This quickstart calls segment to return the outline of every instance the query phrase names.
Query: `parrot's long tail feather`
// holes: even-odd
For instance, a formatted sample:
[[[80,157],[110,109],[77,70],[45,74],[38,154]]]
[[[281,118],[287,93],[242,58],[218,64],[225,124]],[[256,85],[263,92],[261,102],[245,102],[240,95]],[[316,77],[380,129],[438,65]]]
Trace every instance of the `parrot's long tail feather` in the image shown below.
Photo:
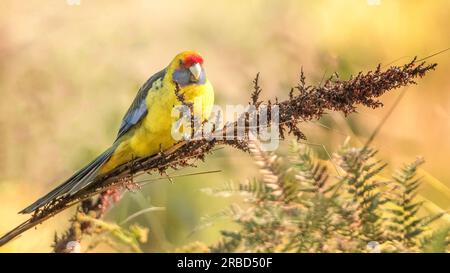
[[[94,181],[98,171],[103,165],[111,156],[115,150],[115,146],[112,146],[86,166],[78,171],[66,181],[44,196],[40,198],[29,206],[18,213],[31,213],[52,201],[56,198],[66,195],[72,195],[76,193],[87,186]]]

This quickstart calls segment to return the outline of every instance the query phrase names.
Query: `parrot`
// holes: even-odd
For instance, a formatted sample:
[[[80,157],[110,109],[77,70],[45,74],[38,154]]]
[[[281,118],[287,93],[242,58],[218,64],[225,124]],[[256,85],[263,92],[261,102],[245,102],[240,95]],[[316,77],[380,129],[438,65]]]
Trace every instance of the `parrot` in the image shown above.
[[[200,109],[201,113],[194,113],[206,120],[210,114],[214,101],[214,93],[212,85],[207,78],[203,64],[203,58],[197,53],[193,51],[184,51],[175,56],[168,66],[150,77],[139,90],[134,100],[123,118],[115,141],[108,149],[57,187],[24,209],[19,213],[30,213],[49,203],[56,198],[66,195],[73,195],[95,181],[96,177],[107,173],[117,167],[134,159],[151,156],[174,145],[176,141],[172,136],[171,131],[174,118],[171,114],[173,107],[182,103],[175,92],[177,84],[179,88],[179,94],[183,96],[185,103],[194,103],[194,101],[201,101],[201,106],[194,109]]]
[[[19,212],[23,214],[33,213],[58,198],[73,195],[95,182],[96,178],[113,170],[117,167],[134,159],[151,156],[174,146],[177,141],[172,135],[171,130],[176,118],[172,114],[172,110],[175,106],[185,103],[201,103],[200,107],[194,107],[194,115],[200,116],[202,120],[207,120],[211,113],[214,102],[214,91],[212,85],[206,76],[203,58],[196,51],[184,51],[175,56],[168,66],[153,75],[140,87],[134,100],[122,119],[116,138],[112,145],[88,164],[76,172],[65,181],[45,195]],[[0,238],[0,246],[12,238]],[[182,95],[183,101],[179,100]]]

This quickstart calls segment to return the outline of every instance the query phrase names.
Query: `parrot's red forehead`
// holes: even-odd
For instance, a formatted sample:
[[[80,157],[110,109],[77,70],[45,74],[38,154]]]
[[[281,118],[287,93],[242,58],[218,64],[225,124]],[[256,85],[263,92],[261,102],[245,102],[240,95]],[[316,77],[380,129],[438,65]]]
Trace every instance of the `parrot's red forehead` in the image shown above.
[[[203,64],[203,58],[199,55],[195,53],[188,55],[183,59],[183,63],[185,67],[189,67],[196,63]]]

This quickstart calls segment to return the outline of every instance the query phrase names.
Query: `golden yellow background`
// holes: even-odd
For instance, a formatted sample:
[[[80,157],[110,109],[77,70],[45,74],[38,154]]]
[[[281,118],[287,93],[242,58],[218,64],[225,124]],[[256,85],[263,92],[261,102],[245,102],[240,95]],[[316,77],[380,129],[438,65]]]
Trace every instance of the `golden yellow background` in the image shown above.
[[[302,65],[311,84],[319,84],[324,75],[329,76],[336,70],[342,77],[375,68],[378,63],[404,64],[416,55],[423,57],[450,47],[450,2],[446,0],[421,1],[417,0],[396,0],[247,1],[95,1],[81,0],[79,5],[69,5],[77,0],[25,1],[0,1],[0,235],[27,218],[17,212],[63,180],[107,147],[113,141],[121,119],[141,84],[150,76],[166,65],[177,52],[188,49],[198,50],[204,57],[208,76],[215,87],[218,104],[246,103],[249,99],[252,77],[260,71],[264,97],[286,99],[290,86],[295,85]],[[211,170],[223,170],[219,173],[176,179],[175,185],[163,180],[153,183],[137,193],[126,193],[122,201],[113,208],[106,219],[119,222],[131,214],[151,205],[166,209],[149,213],[132,220],[150,228],[149,242],[142,247],[146,251],[168,251],[192,241],[215,242],[219,235],[218,230],[232,227],[228,221],[217,221],[215,225],[195,232],[201,217],[219,211],[236,200],[209,196],[201,192],[202,188],[216,186],[230,180],[240,181],[257,174],[248,155],[227,148],[212,155],[196,169],[182,170],[177,173]],[[422,170],[425,180],[420,192],[434,210],[450,209],[450,172],[449,168],[450,136],[450,51],[428,60],[439,63],[437,70],[407,89],[406,95],[382,129],[373,145],[380,150],[379,157],[389,163],[391,169],[413,160],[416,155],[423,155],[427,161]],[[303,124],[302,127],[310,142],[324,144],[329,152],[336,150],[348,135],[356,144],[364,142],[385,114],[399,92],[395,91],[382,97],[386,108],[373,110],[360,108],[360,114],[345,118],[339,113],[331,114],[317,123]],[[0,249],[5,252],[48,252],[55,231],[63,231],[72,212],[68,211],[33,230]],[[324,159],[327,154],[319,147],[313,147]],[[100,246],[97,251],[115,251],[105,246]]]

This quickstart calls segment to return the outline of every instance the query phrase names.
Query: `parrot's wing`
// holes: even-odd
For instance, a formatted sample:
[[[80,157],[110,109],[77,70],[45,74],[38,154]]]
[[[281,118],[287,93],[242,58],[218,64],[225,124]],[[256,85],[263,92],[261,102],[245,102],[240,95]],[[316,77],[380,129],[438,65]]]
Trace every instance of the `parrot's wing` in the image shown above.
[[[145,99],[146,99],[148,93],[151,89],[153,84],[159,79],[163,79],[167,69],[163,69],[149,78],[145,83],[139,90],[135,98],[130,107],[123,118],[116,140],[123,136],[127,132],[143,118],[147,113],[147,108]]]

